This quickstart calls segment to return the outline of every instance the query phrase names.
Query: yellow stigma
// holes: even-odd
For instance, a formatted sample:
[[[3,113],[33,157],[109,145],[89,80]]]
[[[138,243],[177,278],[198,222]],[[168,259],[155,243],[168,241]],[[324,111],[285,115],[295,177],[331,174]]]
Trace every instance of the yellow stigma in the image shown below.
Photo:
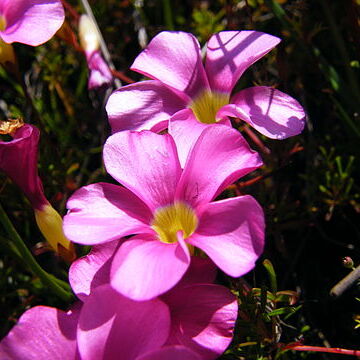
[[[184,203],[180,202],[176,202],[175,204],[166,206],[158,209],[156,211],[153,218],[152,227],[158,235],[159,240],[165,243],[173,243],[177,242],[177,237],[176,235],[178,231],[183,231],[183,237],[186,238],[193,234],[196,229],[198,224],[198,220],[196,215],[193,209],[188,205]]]
[[[0,31],[2,31],[6,29],[6,20],[4,16],[0,15]]]
[[[217,93],[206,90],[198,95],[192,102],[190,105],[190,107],[193,111],[198,121],[204,123],[214,123],[217,121],[216,116],[217,111],[222,107],[229,103],[229,95],[225,94]]]

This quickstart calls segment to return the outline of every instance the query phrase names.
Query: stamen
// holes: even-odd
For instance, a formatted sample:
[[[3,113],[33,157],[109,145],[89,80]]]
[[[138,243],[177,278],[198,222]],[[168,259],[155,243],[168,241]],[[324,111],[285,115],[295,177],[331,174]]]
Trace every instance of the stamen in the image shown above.
[[[20,119],[11,119],[0,121],[0,134],[5,135],[9,135],[13,134],[16,130],[24,125],[24,124],[23,120],[19,118]]]
[[[2,31],[6,29],[6,24],[7,26],[6,20],[4,16],[0,15],[0,31]]]
[[[190,106],[194,113],[198,121],[204,123],[214,123],[219,119],[216,119],[216,114],[219,109],[225,105],[229,104],[229,95],[226,94],[216,93],[209,91],[204,91],[198,96],[194,99]]]
[[[165,243],[173,243],[177,242],[177,232],[182,231],[185,239],[192,235],[196,229],[198,224],[198,220],[196,215],[193,209],[188,205],[184,203],[180,202],[176,202],[175,204],[160,208],[156,210],[152,224],[152,228],[155,230],[158,235],[159,240]]]

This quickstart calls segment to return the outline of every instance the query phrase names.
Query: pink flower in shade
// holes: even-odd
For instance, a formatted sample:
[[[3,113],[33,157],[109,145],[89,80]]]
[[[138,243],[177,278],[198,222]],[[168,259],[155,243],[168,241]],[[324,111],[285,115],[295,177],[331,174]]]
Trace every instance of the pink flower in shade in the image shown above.
[[[225,272],[231,276],[238,277],[251,270],[263,249],[264,235],[264,221],[262,209],[252,196],[243,196],[212,202],[226,187],[239,178],[262,165],[259,155],[252,151],[238,131],[223,125],[206,127],[189,153],[185,165],[181,167],[174,141],[169,134],[159,135],[149,131],[136,132],[130,131],[119,132],[109,137],[104,147],[104,160],[107,172],[125,187],[104,183],[93,184],[79,189],[70,199],[67,205],[69,212],[64,218],[64,231],[69,239],[77,243],[92,245],[108,242],[130,235],[135,235],[120,246],[112,262],[111,275],[111,285],[124,295],[135,300],[148,300],[165,292],[174,286],[183,276],[190,264],[190,255],[195,247],[200,248]]]
[[[193,35],[183,32],[162,32],[152,39],[149,45],[135,60],[131,69],[152,79],[123,87],[112,94],[106,107],[113,132],[125,130],[144,130],[161,131],[167,127],[170,119],[169,132],[176,138],[186,133],[187,142],[193,143],[203,127],[211,123],[219,122],[230,125],[228,116],[237,117],[245,121],[261,133],[271,138],[281,139],[298,134],[303,130],[305,114],[303,108],[296,100],[276,89],[265,86],[250,87],[232,95],[233,90],[237,82],[246,69],[266,54],[280,42],[279,38],[256,31],[225,31],[213,35],[207,44],[206,60],[203,66],[199,43]],[[187,109],[179,115],[178,111]]]
[[[108,285],[111,259],[119,242],[111,242],[103,245],[95,246],[90,254],[72,264],[69,276],[73,289],[83,304],[77,304],[68,314],[53,308],[40,306],[29,310],[20,318],[19,322],[0,344],[0,357],[5,359],[40,360],[50,359],[73,360],[208,360],[216,359],[230,344],[237,315],[237,301],[227,288],[213,284],[215,273],[212,263],[204,259],[196,258],[180,283],[169,292],[160,298],[139,302],[125,298]]]
[[[88,89],[94,89],[99,88],[103,86],[111,84],[113,80],[112,74],[108,66],[101,56],[100,49],[100,43],[96,27],[93,22],[87,15],[83,14],[80,18],[79,25],[79,34],[81,45],[84,50],[90,72],[88,84]]]
[[[4,172],[20,187],[27,197],[34,209],[39,209],[48,204],[48,202],[44,195],[42,183],[38,175],[37,165],[38,149],[40,134],[39,130],[34,126],[27,124],[25,124],[12,133],[13,140],[8,142],[0,141],[0,169]]]
[[[88,85],[89,90],[100,88],[104,86],[109,85],[113,82],[113,77],[111,72],[108,66],[102,57],[100,51],[96,51],[90,54],[86,53],[87,62],[90,72],[89,80]]]
[[[33,125],[25,124],[11,133],[13,140],[9,141],[0,141],[0,171],[3,171],[15,184],[19,186],[29,200],[34,210],[37,223],[44,236],[54,250],[70,261],[74,259],[74,251],[73,244],[66,239],[62,228],[62,218],[51,205],[45,196],[41,179],[39,178],[37,165],[38,149],[40,134],[39,130]],[[63,248],[58,248],[60,244]]]
[[[60,28],[64,21],[64,10],[60,0],[0,0],[0,38],[6,43],[18,42],[34,46],[39,45],[49,40],[56,32]]]

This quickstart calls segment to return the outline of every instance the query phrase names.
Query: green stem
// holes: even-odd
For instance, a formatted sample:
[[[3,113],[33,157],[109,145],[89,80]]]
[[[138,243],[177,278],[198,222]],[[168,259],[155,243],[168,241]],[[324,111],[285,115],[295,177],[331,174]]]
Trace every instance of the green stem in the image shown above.
[[[169,0],[163,0],[163,8],[165,20],[165,24],[168,29],[170,30],[174,30],[174,23],[173,23],[171,7],[170,2]]]
[[[350,116],[347,113],[339,101],[338,102],[334,96],[331,96],[332,101],[334,102],[338,110],[341,117],[347,124],[355,134],[359,137],[360,137],[360,131],[356,124],[357,123],[354,123]]]
[[[0,203],[0,221],[3,225],[12,241],[12,243],[16,249],[16,253],[21,256],[21,258],[35,275],[39,277],[43,284],[49,287],[53,292],[55,294],[65,301],[69,301],[73,299],[73,296],[70,289],[70,286],[65,282],[48,273],[44,270],[41,267],[37,262],[28,248],[27,248],[19,234],[17,232],[9,218]],[[2,236],[0,240],[3,240]]]

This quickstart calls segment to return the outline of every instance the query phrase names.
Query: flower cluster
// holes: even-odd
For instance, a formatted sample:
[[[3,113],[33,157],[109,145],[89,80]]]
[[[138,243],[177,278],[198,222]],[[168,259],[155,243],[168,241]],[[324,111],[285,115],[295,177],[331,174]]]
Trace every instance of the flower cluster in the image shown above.
[[[237,300],[229,290],[215,283],[216,266],[231,277],[239,277],[252,270],[264,247],[264,215],[261,207],[252,196],[246,195],[217,200],[218,196],[231,184],[263,165],[259,154],[252,150],[240,133],[231,127],[230,117],[240,118],[268,137],[282,139],[300,133],[304,126],[304,111],[296,100],[276,89],[264,86],[252,87],[232,94],[235,85],[245,70],[279,43],[277,37],[254,31],[225,31],[214,35],[209,41],[204,66],[199,44],[193,35],[182,32],[163,32],[156,36],[134,62],[132,69],[152,78],[114,91],[108,102],[107,109],[113,134],[106,141],[102,152],[107,172],[120,184],[99,183],[86,186],[76,191],[67,203],[68,212],[64,219],[64,234],[74,243],[94,246],[90,253],[72,264],[69,275],[70,284],[78,299],[69,312],[41,306],[28,310],[0,345],[0,356],[6,359],[159,360],[173,359],[202,360],[215,359],[224,352],[231,341],[237,315]],[[37,174],[29,183],[20,184],[31,201],[33,192],[39,193]],[[34,171],[34,165],[28,164],[29,174]],[[15,182],[17,177],[8,172]]]

